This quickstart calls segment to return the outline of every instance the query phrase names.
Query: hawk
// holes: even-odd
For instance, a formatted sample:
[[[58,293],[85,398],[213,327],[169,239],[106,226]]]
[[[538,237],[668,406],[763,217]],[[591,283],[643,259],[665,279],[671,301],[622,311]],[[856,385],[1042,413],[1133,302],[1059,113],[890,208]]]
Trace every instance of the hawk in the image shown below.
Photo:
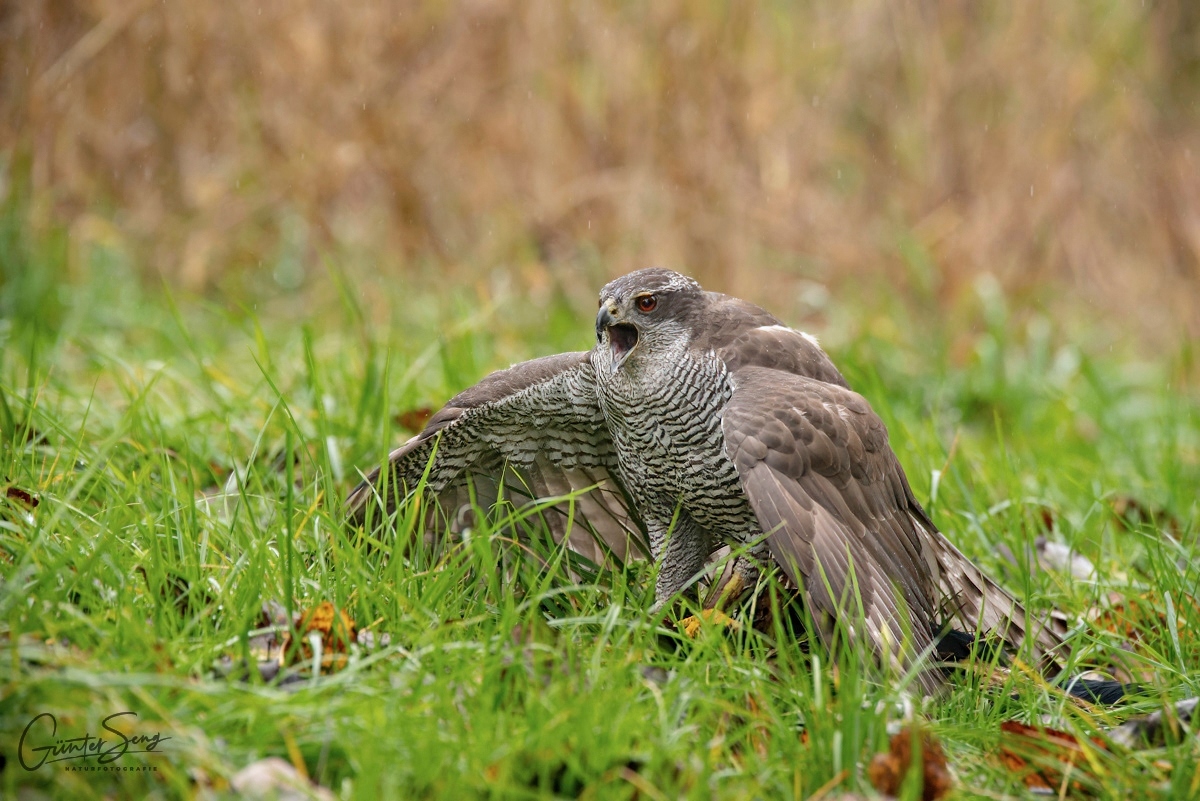
[[[418,488],[438,501],[427,521],[432,529],[454,528],[461,511],[516,492],[535,498],[559,498],[575,492],[548,521],[555,537],[598,564],[648,555],[660,564],[655,587],[656,609],[695,583],[713,552],[725,545],[740,548],[733,572],[752,581],[758,564],[775,563],[819,621],[841,621],[851,640],[866,642],[882,660],[913,668],[924,690],[936,690],[942,675],[923,666],[943,625],[1002,639],[1013,648],[1028,646],[1036,660],[1057,664],[1067,653],[1059,633],[1028,615],[1023,607],[944,537],[918,502],[892,449],[883,423],[863,397],[852,390],[813,336],[787,327],[767,311],[744,300],[705,290],[688,276],[664,269],[644,269],[618,278],[601,289],[593,350],[538,358],[492,374],[448,402],[415,437],[390,454],[385,474],[376,468],[348,498],[349,518],[358,525],[380,501],[389,512]],[[833,629],[819,624],[823,640]]]

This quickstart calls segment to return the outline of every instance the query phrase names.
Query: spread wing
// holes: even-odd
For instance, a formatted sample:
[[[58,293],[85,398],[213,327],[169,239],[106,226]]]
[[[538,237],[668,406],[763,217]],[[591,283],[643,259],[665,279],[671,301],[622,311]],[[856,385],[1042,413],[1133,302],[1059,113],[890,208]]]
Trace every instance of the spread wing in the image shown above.
[[[351,525],[363,525],[372,514],[391,513],[421,486],[438,502],[425,517],[426,542],[434,542],[447,531],[461,530],[473,507],[486,509],[502,497],[519,507],[529,502],[579,493],[570,500],[539,509],[556,541],[567,539],[570,548],[599,566],[645,554],[641,530],[619,480],[615,450],[596,399],[594,372],[587,353],[580,352],[535,359],[492,374],[457,396],[431,418],[423,431],[389,455],[387,471],[376,469],[346,499]]]
[[[734,391],[723,415],[723,431],[730,458],[734,461],[751,505],[765,533],[771,554],[795,585],[802,588],[814,611],[840,618],[853,628],[861,618],[869,639],[879,653],[908,663],[931,644],[935,610],[933,565],[912,515],[908,485],[888,442],[885,427],[862,397],[843,387],[787,372],[748,366],[732,374]],[[923,673],[920,678],[930,691],[936,686],[936,678]]]

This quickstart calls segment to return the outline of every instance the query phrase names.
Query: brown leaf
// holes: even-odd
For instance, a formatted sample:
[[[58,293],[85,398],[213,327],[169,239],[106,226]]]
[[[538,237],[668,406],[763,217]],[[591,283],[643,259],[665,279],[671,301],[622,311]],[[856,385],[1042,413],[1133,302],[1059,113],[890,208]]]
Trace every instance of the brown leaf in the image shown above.
[[[1000,759],[1009,770],[1019,775],[1027,787],[1058,792],[1069,769],[1074,776],[1094,781],[1085,754],[1087,747],[1107,749],[1102,739],[1094,738],[1089,742],[1082,743],[1072,734],[1048,728],[1037,728],[1015,721],[1006,721],[1001,724]],[[1071,781],[1071,788],[1082,791],[1084,785],[1078,781]]]
[[[1118,496],[1111,499],[1110,506],[1114,514],[1126,529],[1132,529],[1140,524],[1152,525],[1178,540],[1183,526],[1178,518],[1165,509],[1161,508],[1153,509],[1135,498],[1128,496]]]
[[[20,430],[23,426],[26,430],[25,443],[37,446],[49,445],[49,440],[46,435],[31,424],[26,425],[19,425],[16,429]]]
[[[395,415],[394,422],[404,428],[415,433],[422,431],[433,414],[433,410],[429,407],[419,407],[412,409],[402,411]]]
[[[917,727],[907,726],[891,738],[888,751],[874,755],[868,767],[868,777],[874,787],[883,794],[895,796],[899,794],[909,772],[914,767],[914,755],[921,760],[922,778],[922,799],[929,801],[942,798],[952,789],[953,782],[943,750],[932,734]],[[914,743],[919,740],[918,753],[914,754]]]
[[[37,508],[40,502],[38,498],[29,492],[16,486],[8,486],[5,491],[6,499],[15,500],[30,508]]]
[[[770,731],[765,722],[765,717],[761,711],[759,703],[753,695],[748,693],[745,697],[745,705],[751,722],[747,733],[747,737],[751,745],[760,759],[766,760],[769,753],[769,747]]]
[[[325,601],[301,615],[296,627],[299,636],[293,648],[289,633],[284,636],[282,644],[282,653],[285,664],[303,663],[312,659],[313,652],[308,635],[313,632],[320,633],[323,668],[338,669],[345,666],[347,660],[345,656],[350,644],[356,639],[356,627],[349,615],[344,610],[336,609],[331,602]]]
[[[1165,601],[1150,591],[1137,596],[1123,597],[1119,595],[1110,596],[1108,609],[1094,610],[1091,623],[1094,630],[1114,633],[1132,643],[1141,643],[1144,639],[1143,632],[1166,631],[1168,623]],[[1184,637],[1188,629],[1196,622],[1200,622],[1200,602],[1195,597],[1186,594],[1172,596],[1175,611],[1177,631]]]
[[[1043,530],[1049,532],[1053,532],[1055,528],[1055,520],[1056,516],[1054,511],[1051,507],[1044,505],[1038,505],[1033,508],[1035,517]]]

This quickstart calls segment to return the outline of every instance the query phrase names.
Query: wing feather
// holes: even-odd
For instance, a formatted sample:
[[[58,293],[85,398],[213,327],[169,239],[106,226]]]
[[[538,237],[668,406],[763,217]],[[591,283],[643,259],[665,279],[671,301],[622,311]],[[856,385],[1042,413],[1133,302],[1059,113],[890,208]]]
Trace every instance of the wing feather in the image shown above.
[[[724,413],[723,426],[726,444],[774,558],[808,598],[815,610],[853,624],[860,608],[871,641],[880,656],[907,663],[931,645],[934,613],[933,581],[928,560],[921,557],[921,539],[906,505],[897,504],[894,483],[903,476],[892,452],[875,440],[887,434],[864,400],[844,387],[780,371],[751,366],[733,374],[735,389]],[[917,675],[925,690],[934,690],[939,680],[927,670]]]
[[[916,500],[899,463],[888,444],[886,429],[864,399],[842,386],[778,370],[750,366],[733,373],[734,390],[722,420],[726,445],[774,557],[811,599],[816,609],[836,616],[848,611],[844,594],[854,570],[868,628],[899,640],[903,634],[921,651],[929,645],[933,627],[944,615],[969,631],[985,632],[1002,638],[1016,650],[1028,643],[1035,658],[1050,668],[1060,666],[1067,653],[1060,627],[1031,618],[1019,602],[958,551],[935,527]],[[922,684],[931,685],[935,678],[921,674]]]
[[[386,472],[376,467],[347,498],[346,507],[351,525],[363,525],[373,510],[390,514],[420,487],[438,502],[425,519],[426,543],[434,543],[447,527],[461,528],[474,496],[475,505],[485,509],[502,498],[516,504],[577,494],[541,511],[556,541],[567,539],[569,548],[599,565],[646,553],[639,523],[619,479],[615,451],[595,395],[594,373],[587,353],[570,353],[528,361],[491,375],[454,398],[428,422],[424,430],[389,455]]]

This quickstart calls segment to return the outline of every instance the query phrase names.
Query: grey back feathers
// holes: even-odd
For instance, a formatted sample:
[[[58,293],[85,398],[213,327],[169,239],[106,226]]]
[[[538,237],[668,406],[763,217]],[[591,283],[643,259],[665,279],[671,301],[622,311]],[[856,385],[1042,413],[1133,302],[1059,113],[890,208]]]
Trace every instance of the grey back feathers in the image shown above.
[[[1066,657],[1060,634],[1030,618],[1020,604],[960,553],[934,526],[913,495],[880,419],[861,396],[853,392],[813,337],[787,327],[766,311],[742,300],[702,290],[692,278],[657,268],[625,275],[601,289],[594,350],[536,359],[494,374],[452,399],[418,435],[389,455],[387,471],[374,470],[347,500],[351,521],[361,524],[370,508],[391,511],[421,485],[443,514],[427,516],[428,542],[436,542],[473,502],[481,508],[501,497],[516,501],[580,493],[574,502],[552,505],[545,521],[554,537],[599,565],[649,555],[660,562],[656,598],[659,606],[690,585],[714,551],[726,545],[747,545],[749,557],[738,562],[753,577],[757,560],[777,564],[818,618],[836,619],[884,660],[911,667],[932,650],[933,631],[946,618],[965,630],[991,634],[1051,665]],[[926,690],[936,689],[940,673],[919,669],[917,679]]]

